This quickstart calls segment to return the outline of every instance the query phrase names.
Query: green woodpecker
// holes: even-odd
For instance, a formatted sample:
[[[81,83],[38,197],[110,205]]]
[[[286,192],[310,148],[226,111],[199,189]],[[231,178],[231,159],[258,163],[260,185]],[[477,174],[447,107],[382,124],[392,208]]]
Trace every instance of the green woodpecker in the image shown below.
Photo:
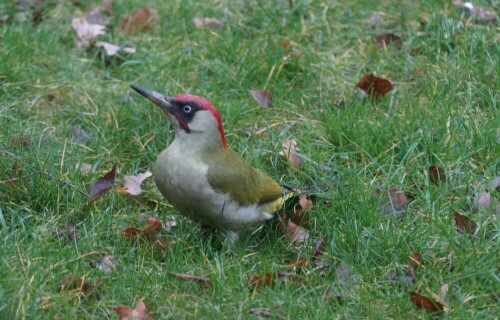
[[[206,226],[222,228],[230,232],[230,238],[235,241],[239,232],[251,229],[273,217],[273,213],[284,204],[285,200],[300,192],[281,186],[270,177],[252,166],[227,146],[221,116],[215,107],[207,99],[187,94],[181,94],[170,97],[132,84],[131,88],[150,100],[162,109],[175,129],[175,139],[158,157],[153,172],[155,184],[166,199],[183,215]]]

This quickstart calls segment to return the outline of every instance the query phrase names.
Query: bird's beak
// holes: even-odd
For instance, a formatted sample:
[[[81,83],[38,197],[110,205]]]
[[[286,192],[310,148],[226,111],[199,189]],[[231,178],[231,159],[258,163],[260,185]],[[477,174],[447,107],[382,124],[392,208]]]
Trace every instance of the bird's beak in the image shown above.
[[[171,98],[169,97],[154,91],[144,88],[141,87],[131,83],[130,87],[157,105],[163,110],[166,112],[172,111],[172,105],[170,102]]]

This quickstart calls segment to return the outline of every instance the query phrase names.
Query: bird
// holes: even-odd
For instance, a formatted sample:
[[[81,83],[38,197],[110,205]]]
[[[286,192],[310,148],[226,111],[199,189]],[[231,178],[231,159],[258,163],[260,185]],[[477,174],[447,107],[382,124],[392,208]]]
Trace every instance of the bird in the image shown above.
[[[169,96],[132,84],[131,88],[158,106],[165,114],[174,129],[175,137],[169,146],[160,153],[153,168],[153,175],[156,186],[167,201],[184,216],[207,227],[216,228],[227,231],[229,240],[234,243],[242,232],[253,230],[274,216],[277,211],[284,206],[286,201],[301,194],[300,190],[281,185],[268,175],[252,166],[237,153],[228,147],[220,112],[206,99],[192,94],[180,94]]]

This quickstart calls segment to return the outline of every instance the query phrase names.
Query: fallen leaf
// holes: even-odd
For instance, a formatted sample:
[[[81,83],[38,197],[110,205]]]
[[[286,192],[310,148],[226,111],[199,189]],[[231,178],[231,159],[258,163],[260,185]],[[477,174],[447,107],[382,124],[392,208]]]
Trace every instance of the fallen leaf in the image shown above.
[[[155,235],[162,230],[162,221],[153,217],[149,217],[147,222],[147,226],[143,229],[142,233],[147,240],[152,240]]]
[[[369,95],[375,97],[382,97],[394,88],[394,83],[386,79],[374,76],[371,72],[363,76],[355,85],[361,89]]]
[[[148,8],[140,8],[132,12],[121,21],[120,26],[121,30],[128,33],[130,35],[139,32],[139,31],[144,32],[152,29],[152,25],[155,20],[155,17],[152,11]]]
[[[408,197],[406,196],[405,192],[394,188],[389,190],[383,194],[378,189],[375,191],[375,195],[384,201],[388,200],[387,202],[379,205],[378,209],[383,211],[389,215],[393,215],[398,218],[402,218],[406,213]]]
[[[447,294],[449,290],[449,285],[447,284],[443,284],[440,288],[438,295],[439,297],[439,302],[443,303],[443,305]]]
[[[395,43],[399,48],[401,45],[401,39],[399,36],[392,33],[385,33],[383,34],[379,34],[375,35],[376,42],[379,47],[384,50],[386,50],[388,45],[392,43]]]
[[[269,273],[265,273],[262,277],[262,275],[256,275],[258,274],[250,275],[249,274],[248,279],[252,286],[256,287],[260,287],[271,286],[275,284],[275,280],[277,279],[286,278],[290,277],[293,278],[297,276],[297,274],[293,272],[278,272],[273,274]]]
[[[380,24],[382,20],[382,19],[385,15],[385,13],[383,12],[376,12],[367,20],[367,24],[373,27],[374,27]]]
[[[120,318],[122,320],[153,320],[153,318],[147,311],[146,307],[144,303],[141,299],[138,299],[135,308],[133,309],[129,307],[125,306],[120,306],[116,308],[115,307],[115,311]]]
[[[323,245],[328,241],[328,237],[326,236],[325,236],[318,238],[318,239],[312,252],[312,257],[315,258],[322,254],[324,251]]]
[[[417,308],[418,309],[423,309],[429,312],[437,312],[442,313],[444,310],[444,305],[439,302],[435,301],[431,299],[421,295],[415,292],[410,292],[411,300]]]
[[[490,214],[500,214],[500,199],[497,198],[500,193],[500,176],[493,179],[485,191],[481,191],[477,193],[473,200],[473,207],[477,209],[483,209],[489,211]]]
[[[422,264],[423,262],[422,255],[420,252],[416,252],[410,256],[409,264],[413,267],[415,268],[419,268]]]
[[[416,252],[409,257],[410,259],[407,265],[407,270],[406,275],[403,279],[402,278],[403,282],[407,282],[409,279],[409,282],[414,283],[416,279],[416,277],[415,270],[419,268],[422,264],[423,260],[420,252]]]
[[[112,56],[116,55],[121,49],[124,53],[130,54],[134,54],[136,51],[136,49],[132,47],[124,47],[122,48],[119,46],[108,43],[108,42],[99,41],[95,43],[97,47],[102,47],[104,50],[107,56]]]
[[[95,24],[90,23],[84,18],[74,18],[72,21],[72,29],[76,32],[77,36],[77,40],[75,42],[75,48],[79,48],[88,46],[90,41],[96,38],[100,35],[105,35],[105,25]]]
[[[205,17],[203,18],[193,18],[192,21],[196,27],[200,28],[202,27],[206,27],[212,30],[216,31],[222,29],[224,26],[224,22],[215,18]]]
[[[288,219],[286,233],[285,238],[289,241],[296,245],[299,245],[304,242],[308,240],[309,236],[309,231],[297,225],[290,220],[292,219]]]
[[[71,135],[71,141],[74,143],[82,145],[86,145],[91,136],[89,131],[85,129],[78,126],[68,125],[67,124],[67,129],[70,131]]]
[[[284,151],[279,151],[279,155],[283,156],[287,156],[290,163],[292,167],[297,168],[301,167],[303,165],[302,161],[298,155],[298,151],[301,149],[297,146],[297,143],[295,139],[288,139],[283,141],[282,146],[283,144]]]
[[[142,190],[141,189],[141,185],[143,181],[152,176],[152,174],[148,169],[146,172],[137,174],[136,176],[125,176],[124,179],[124,186],[118,190],[118,192],[131,194],[132,195],[137,195],[141,194]]]
[[[86,21],[91,24],[96,24],[106,26],[109,22],[109,21],[108,17],[102,14],[100,9],[99,8],[95,8],[86,15],[85,18]]]
[[[75,166],[75,167],[78,171],[78,168],[81,172],[88,173],[92,171],[92,165],[87,163],[77,163]]]
[[[96,267],[106,274],[111,274],[111,273],[118,265],[118,263],[117,263],[112,255],[108,255],[101,257],[97,263],[90,265]]]
[[[58,229],[54,232],[54,237],[59,239],[63,238],[68,240],[70,241],[74,241],[76,237],[75,225],[72,221],[68,221],[70,222],[64,224]]]
[[[11,146],[14,147],[20,146],[25,149],[28,149],[30,145],[31,140],[30,137],[26,136],[13,136],[15,137],[11,137],[9,141]]]
[[[170,274],[180,279],[184,280],[193,281],[197,283],[202,286],[209,287],[207,286],[211,286],[211,282],[209,279],[198,276],[187,274],[183,274],[174,272],[170,272]]]
[[[88,297],[95,293],[102,282],[100,278],[94,281],[94,283],[90,283],[85,281],[85,277],[79,277],[76,275],[71,273],[62,277],[59,281],[57,287],[57,291],[62,291],[77,290],[77,300],[80,301],[84,297]]]
[[[255,315],[260,318],[268,318],[273,316],[273,312],[270,309],[266,308],[253,308],[249,310],[250,313]]]
[[[271,108],[272,106],[272,93],[268,91],[262,90],[247,90],[254,99],[256,101],[262,106],[265,108]]]
[[[437,185],[442,182],[446,182],[446,177],[444,169],[440,167],[437,167],[433,165],[429,167],[428,172],[429,176],[429,180],[432,184]]]
[[[103,176],[99,178],[96,182],[91,184],[90,187],[90,192],[91,198],[89,202],[89,204],[93,203],[96,200],[103,195],[115,184],[116,164],[114,164],[111,170]]]
[[[472,220],[466,216],[456,213],[454,217],[455,223],[458,231],[462,232],[463,233],[475,234],[475,232],[477,229],[477,224]]]

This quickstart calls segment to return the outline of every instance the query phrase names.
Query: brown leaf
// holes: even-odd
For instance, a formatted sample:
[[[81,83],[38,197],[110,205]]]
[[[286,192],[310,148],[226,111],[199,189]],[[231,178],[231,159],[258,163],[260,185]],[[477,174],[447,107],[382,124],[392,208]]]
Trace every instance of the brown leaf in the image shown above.
[[[85,277],[79,277],[76,275],[71,273],[62,277],[59,281],[57,287],[57,291],[61,291],[76,290],[78,291],[77,299],[79,300],[85,296],[90,296],[95,293],[102,282],[102,279],[98,279],[93,282],[95,283],[90,283],[85,281]]]
[[[76,126],[71,125],[67,125],[67,129],[70,131],[71,135],[71,141],[74,143],[82,145],[86,145],[87,143],[90,138],[90,132],[87,130],[83,128]]]
[[[130,54],[134,54],[137,50],[133,47],[123,47],[123,48],[119,46],[111,44],[107,42],[101,41],[99,41],[95,43],[96,47],[101,47],[105,50],[106,56],[112,56],[116,55],[121,49],[124,53]]]
[[[116,164],[114,164],[111,170],[103,176],[99,178],[96,182],[90,185],[90,192],[91,198],[89,202],[91,204],[105,193],[115,184]]]
[[[136,237],[137,237],[142,234],[142,230],[138,228],[134,227],[128,227],[123,231],[123,235],[126,240],[130,240],[134,241]]]
[[[120,306],[116,308],[115,307],[115,311],[120,318],[122,320],[153,320],[153,318],[147,311],[146,307],[144,303],[141,299],[139,299],[136,304],[135,308],[133,309],[129,307],[124,306]]]
[[[280,151],[278,155],[287,156],[290,163],[292,167],[297,168],[301,167],[303,165],[302,161],[298,155],[298,151],[301,149],[297,145],[297,143],[295,139],[288,139],[283,141],[282,146],[283,144],[284,151]]]
[[[474,234],[477,228],[477,224],[472,220],[466,216],[456,213],[454,217],[454,219],[456,224],[457,230],[463,233],[465,233]]]
[[[296,245],[299,245],[304,242],[308,240],[309,236],[309,231],[297,225],[290,220],[292,219],[288,219],[286,233],[285,238],[289,241]]]
[[[112,255],[106,255],[101,258],[96,262],[98,263],[94,263],[90,266],[95,267],[96,267],[106,274],[111,274],[111,273],[118,265],[118,263],[117,263]]]
[[[66,224],[64,224],[58,229],[54,232],[54,237],[59,239],[63,238],[68,240],[70,241],[74,241],[76,236],[75,226],[73,222],[71,221],[70,221]]]
[[[401,38],[398,36],[392,33],[386,33],[384,34],[379,34],[375,35],[376,42],[379,47],[384,50],[386,50],[388,45],[392,43],[396,43],[399,48],[401,45]]]
[[[224,22],[215,18],[205,17],[203,18],[193,18],[192,21],[196,27],[200,28],[205,27],[215,31],[222,29],[224,26]]]
[[[165,254],[168,250],[170,243],[171,243],[169,239],[165,237],[158,237],[152,241],[153,250],[158,254]]]
[[[259,104],[265,108],[271,108],[272,106],[272,93],[268,91],[262,90],[247,90],[250,94]]]
[[[416,252],[410,256],[409,264],[416,269],[417,268],[418,268],[422,265],[423,261],[422,256],[420,252]]]
[[[444,310],[444,306],[442,303],[438,302],[414,292],[410,292],[411,300],[417,308],[418,309],[423,309],[430,312],[437,312],[442,313]]]
[[[363,76],[356,84],[357,88],[358,87],[371,96],[378,97],[382,97],[394,88],[394,83],[386,79],[374,76],[371,72]]]
[[[76,32],[77,38],[75,42],[75,48],[79,48],[88,46],[90,41],[96,38],[100,35],[105,35],[105,26],[100,24],[96,24],[90,23],[84,18],[74,18],[72,21],[72,29]]]
[[[273,312],[270,309],[266,308],[253,308],[248,311],[260,318],[268,318],[273,316]]]
[[[324,237],[321,237],[317,240],[314,248],[312,253],[312,257],[315,258],[322,254],[324,251],[323,245],[328,241],[328,237],[326,236],[322,236]]]
[[[483,209],[493,214],[500,214],[500,199],[497,198],[500,193],[500,176],[493,179],[486,190],[477,193],[473,200],[473,207],[477,209]]]
[[[144,32],[152,29],[152,25],[155,20],[155,17],[152,11],[148,8],[140,8],[132,12],[121,21],[120,26],[121,30],[128,33],[130,35],[139,32],[139,31]]]
[[[389,190],[383,194],[377,189],[374,194],[385,201],[387,198],[388,202],[379,205],[379,210],[383,210],[386,214],[390,215],[394,215],[398,218],[402,218],[406,213],[408,197],[406,196],[405,192],[394,188]]]
[[[14,136],[10,138],[10,145],[13,147],[21,146],[22,148],[27,149],[29,148],[31,140],[30,137],[26,136]]]
[[[294,261],[293,261],[287,265],[283,266],[286,267],[293,268],[300,267],[298,268],[302,267],[307,266],[309,262],[307,258],[302,257],[298,259],[297,259]]]
[[[132,195],[138,195],[142,192],[141,187],[142,182],[153,175],[152,174],[148,169],[146,172],[137,174],[136,176],[125,176],[124,179],[124,184],[123,188],[120,188],[118,192],[131,194]]]
[[[255,275],[250,275],[249,274],[248,279],[252,286],[256,287],[260,287],[271,286],[275,284],[275,280],[278,279],[282,278],[293,277],[292,278],[297,276],[297,274],[293,272],[278,272],[273,274],[269,273],[265,273],[262,277],[262,275],[253,274]]]
[[[197,283],[202,286],[206,287],[211,286],[211,281],[208,279],[203,277],[187,274],[183,274],[174,272],[170,272],[170,274],[180,279],[184,280],[193,281]]]
[[[429,176],[429,180],[432,184],[437,185],[442,182],[444,183],[446,181],[446,177],[444,169],[440,167],[437,167],[433,165],[429,167],[428,172]]]

